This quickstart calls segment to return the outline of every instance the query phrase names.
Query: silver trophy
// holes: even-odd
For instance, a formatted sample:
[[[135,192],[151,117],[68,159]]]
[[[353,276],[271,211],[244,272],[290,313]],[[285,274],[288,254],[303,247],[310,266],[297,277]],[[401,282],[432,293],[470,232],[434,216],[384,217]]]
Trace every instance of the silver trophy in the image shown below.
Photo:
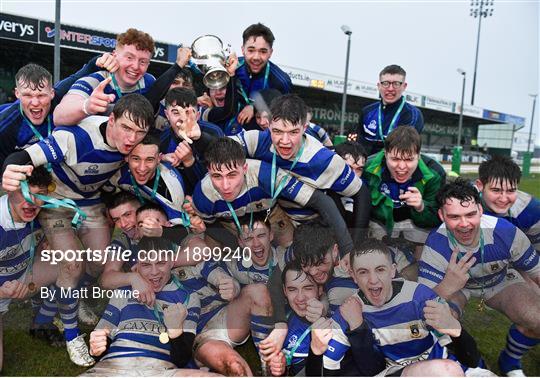
[[[198,38],[193,42],[191,47],[192,51],[192,60],[198,67],[204,75],[203,80],[204,85],[211,89],[218,89],[224,87],[229,82],[230,78],[225,66],[226,58],[222,42],[217,36],[211,35],[205,35]]]

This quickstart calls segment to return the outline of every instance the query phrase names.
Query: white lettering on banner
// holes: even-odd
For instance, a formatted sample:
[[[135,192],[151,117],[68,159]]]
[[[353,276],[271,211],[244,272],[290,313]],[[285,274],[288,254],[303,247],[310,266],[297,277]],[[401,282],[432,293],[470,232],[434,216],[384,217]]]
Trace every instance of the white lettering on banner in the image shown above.
[[[162,57],[166,56],[165,55],[164,49],[160,47],[156,47],[154,54],[154,58]]]
[[[319,121],[323,121],[327,122],[338,121],[338,123],[341,119],[341,111],[317,107],[313,107],[313,116],[314,120]],[[359,123],[359,114],[354,112],[345,112],[345,121],[352,123]]]
[[[4,31],[12,33],[18,33],[17,29],[20,29],[19,37],[23,37],[26,35],[30,35],[28,36],[34,35],[34,26],[32,25],[23,24],[19,23],[15,23],[10,21],[1,20],[0,23],[0,31]]]

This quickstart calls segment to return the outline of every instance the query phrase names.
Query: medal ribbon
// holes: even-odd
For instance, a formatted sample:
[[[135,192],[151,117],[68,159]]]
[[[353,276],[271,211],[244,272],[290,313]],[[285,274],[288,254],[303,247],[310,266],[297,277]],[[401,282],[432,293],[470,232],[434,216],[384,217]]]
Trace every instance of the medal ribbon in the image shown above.
[[[403,96],[402,99],[401,103],[398,109],[394,115],[389,126],[388,130],[386,135],[387,135],[394,129],[401,112],[406,102],[405,96]],[[382,129],[383,129],[382,118],[382,99],[379,104],[378,111],[378,131],[381,141],[384,141],[385,139]]]
[[[484,235],[482,230],[480,227],[480,235],[479,246],[482,268],[482,272],[484,269],[484,245],[485,247]],[[459,249],[457,240],[456,239],[454,235],[448,230],[448,237],[453,247]],[[484,281],[483,278],[480,282],[481,286],[481,297],[483,300],[484,294]],[[459,251],[457,260],[459,261],[464,254],[460,252]],[[473,280],[478,281],[473,278]],[[472,274],[471,277],[472,279]]]
[[[286,355],[286,365],[289,366],[292,364],[292,359],[293,361],[294,354],[300,345],[306,337],[311,331],[311,326],[309,326],[303,333],[292,348],[291,348],[290,352]]]
[[[21,103],[19,107],[20,113],[23,118],[27,123],[36,137],[37,137],[40,142],[44,139],[43,137],[38,131],[33,124],[26,116],[23,110],[22,105]],[[48,138],[51,134],[52,130],[51,115],[47,115],[47,136]],[[47,163],[46,166],[47,170],[51,173],[52,169],[51,163]]]
[[[271,171],[271,192],[272,200],[270,208],[274,205],[276,199],[285,186],[286,182],[285,182],[288,177],[290,177],[290,173],[294,168],[298,162],[304,150],[305,144],[305,138],[302,143],[301,147],[297,153],[289,169],[287,170],[288,172],[280,181],[276,190],[275,186],[275,182],[277,178],[277,166],[276,159],[277,161],[276,152],[274,149],[273,155]]]
[[[238,230],[240,236],[243,234],[241,226],[237,215],[231,203],[227,201],[225,201],[231,213],[231,215]],[[250,220],[249,229],[251,230],[253,226],[253,211],[251,211],[250,214]]]
[[[112,79],[112,86],[118,96],[116,100],[120,99],[122,97],[122,93],[119,86],[115,76],[114,73],[110,73],[110,75]],[[138,81],[137,83],[137,90],[140,91],[141,89]]]
[[[136,195],[139,200],[140,203],[144,205],[145,201],[140,192],[139,186],[138,185],[134,177],[130,171],[130,179]],[[161,172],[158,165],[156,171],[155,178],[154,180],[152,192],[150,196],[152,200],[156,197],[157,189],[159,184],[159,180],[161,175]]]
[[[30,195],[29,187],[27,181],[23,180],[21,183],[21,189],[23,196],[27,202],[37,206],[34,202],[32,196],[45,202],[45,204],[39,207],[47,209],[56,209],[62,207],[76,211],[72,219],[71,224],[74,229],[78,229],[82,223],[87,217],[86,213],[80,209],[74,201],[70,199],[58,199],[54,198],[44,195],[38,194],[34,194]]]
[[[174,282],[178,289],[184,290],[187,294],[186,298],[182,303],[186,308],[187,309],[187,305],[190,299],[190,294],[189,292],[178,279],[178,278],[171,274],[172,280]],[[158,305],[156,301],[153,307],[153,311],[154,315],[159,323],[164,325],[163,317],[162,312],[161,313]]]
[[[269,75],[270,69],[270,62],[267,62],[265,69],[264,79],[263,84],[263,86],[261,90],[263,90],[267,88]],[[252,104],[252,100],[248,97],[245,91],[241,82],[242,81],[239,81],[239,85],[240,93],[244,99],[247,104]]]

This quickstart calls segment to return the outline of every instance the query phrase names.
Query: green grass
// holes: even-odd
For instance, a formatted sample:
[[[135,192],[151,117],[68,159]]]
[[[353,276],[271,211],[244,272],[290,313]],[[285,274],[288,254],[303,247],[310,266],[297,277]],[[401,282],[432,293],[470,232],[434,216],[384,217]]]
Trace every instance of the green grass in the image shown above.
[[[3,374],[9,376],[75,376],[82,373],[85,369],[76,366],[70,362],[65,348],[54,348],[49,346],[44,342],[38,341],[30,337],[28,333],[30,322],[30,304],[26,303],[13,303],[10,310],[4,317],[4,365]],[[505,347],[506,335],[511,323],[503,315],[493,310],[487,310],[481,313],[476,310],[477,301],[472,300],[466,308],[463,325],[476,339],[478,346],[491,370],[498,374],[497,359],[500,350]],[[540,348],[538,345],[526,355],[523,361],[525,372],[531,376],[540,376]],[[522,180],[519,188],[540,198],[540,175],[534,175],[530,178]],[[248,343],[238,349],[251,365],[254,372],[258,370],[258,360],[254,348]],[[91,329],[84,329],[88,334]]]

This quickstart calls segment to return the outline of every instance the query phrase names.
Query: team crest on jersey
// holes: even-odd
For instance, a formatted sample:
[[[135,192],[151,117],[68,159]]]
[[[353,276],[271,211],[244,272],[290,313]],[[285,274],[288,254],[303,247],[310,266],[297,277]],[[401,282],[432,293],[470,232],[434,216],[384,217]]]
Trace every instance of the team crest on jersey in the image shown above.
[[[418,324],[415,323],[415,324],[410,325],[411,337],[414,338],[419,338],[421,336]]]
[[[514,280],[516,277],[515,273],[511,272],[508,272],[506,276],[506,278],[510,280]]]
[[[377,122],[375,120],[371,120],[371,121],[367,126],[368,129],[376,129],[377,127]]]
[[[289,340],[288,344],[287,349],[292,349],[296,344],[298,340],[298,336],[296,335],[292,335],[289,339]]]
[[[497,263],[492,263],[491,265],[490,263],[490,268],[492,272],[494,272],[498,270],[499,266],[499,264]]]
[[[99,168],[97,164],[93,164],[93,165],[88,166],[84,172],[84,174],[98,174],[99,172]]]
[[[390,195],[390,189],[389,189],[387,184],[386,183],[382,183],[380,186],[380,192],[385,194]]]
[[[259,203],[256,204],[256,209],[258,210],[262,209],[263,205],[263,204],[259,202]]]
[[[58,220],[53,224],[53,228],[64,228],[64,224],[62,219]]]
[[[186,277],[186,273],[183,269],[178,271],[178,275],[180,279],[185,279]]]

